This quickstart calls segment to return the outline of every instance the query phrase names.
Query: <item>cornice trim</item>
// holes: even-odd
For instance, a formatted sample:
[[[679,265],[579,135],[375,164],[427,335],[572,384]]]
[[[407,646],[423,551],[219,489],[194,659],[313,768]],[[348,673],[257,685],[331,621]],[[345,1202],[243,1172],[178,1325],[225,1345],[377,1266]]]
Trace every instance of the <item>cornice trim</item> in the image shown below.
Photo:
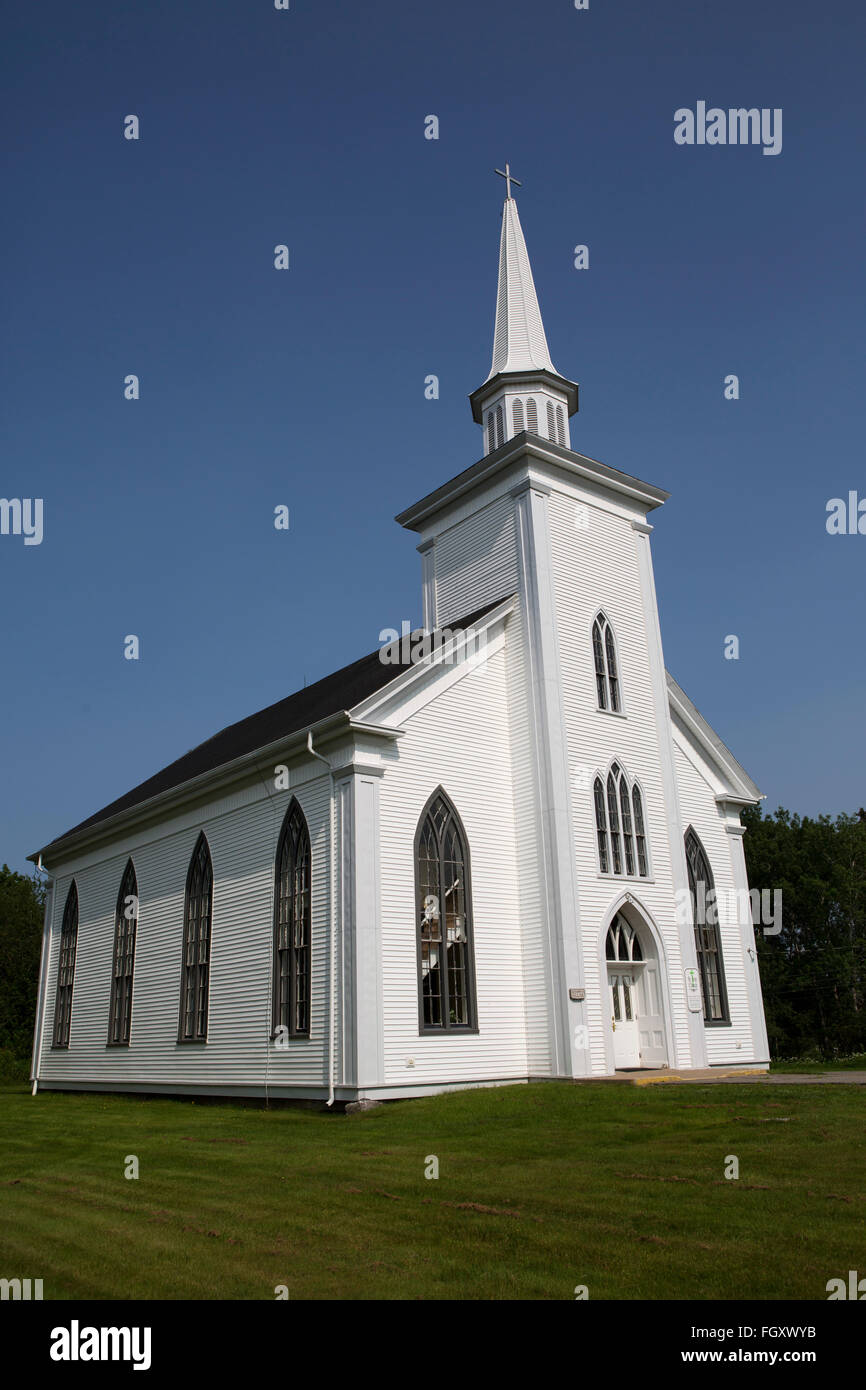
[[[666,491],[534,434],[524,431],[512,437],[497,449],[396,516],[396,521],[407,529],[419,531],[436,515],[454,503],[491,482],[495,477],[524,460],[535,460],[548,467],[556,468],[568,475],[588,480],[630,498],[645,510],[650,510],[664,503],[671,496]]]

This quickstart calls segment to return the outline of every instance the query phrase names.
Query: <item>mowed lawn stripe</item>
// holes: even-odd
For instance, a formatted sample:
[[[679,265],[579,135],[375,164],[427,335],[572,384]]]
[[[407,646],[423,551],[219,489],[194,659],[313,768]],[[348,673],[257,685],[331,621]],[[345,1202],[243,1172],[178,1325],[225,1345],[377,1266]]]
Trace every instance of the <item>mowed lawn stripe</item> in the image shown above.
[[[286,1284],[293,1299],[573,1298],[575,1285],[587,1284],[591,1298],[822,1298],[827,1280],[863,1263],[862,1091],[852,1086],[762,1088],[732,1085],[631,1088],[542,1084],[470,1091],[389,1105],[351,1118],[298,1109],[43,1092],[33,1099],[21,1085],[0,1089],[0,1274],[44,1279],[46,1298],[273,1298],[276,1285]],[[731,1154],[739,1159],[740,1179],[725,1180],[725,1162]],[[123,1178],[127,1154],[139,1158],[140,1178]],[[439,1180],[423,1176],[431,1155],[439,1159]]]

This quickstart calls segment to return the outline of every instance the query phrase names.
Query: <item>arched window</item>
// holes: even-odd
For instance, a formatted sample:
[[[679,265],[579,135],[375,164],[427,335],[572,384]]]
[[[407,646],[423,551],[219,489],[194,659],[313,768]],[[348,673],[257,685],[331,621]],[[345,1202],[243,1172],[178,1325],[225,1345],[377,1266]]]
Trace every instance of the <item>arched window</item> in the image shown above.
[[[648,862],[641,788],[632,784],[621,766],[614,761],[604,785],[598,776],[594,783],[594,796],[600,873],[630,877],[648,877]]]
[[[556,429],[555,412],[553,403],[547,400],[547,414],[548,436],[551,441],[556,442]]]
[[[496,418],[495,422],[496,430],[496,447],[500,446],[504,443],[503,420],[503,410],[501,404],[496,407]]]
[[[634,841],[630,799],[630,790],[625,778],[620,774],[619,789],[623,842],[624,846],[626,870],[626,875],[633,876],[635,871]]]
[[[563,446],[566,446],[565,419],[563,407],[559,404],[556,408],[557,434],[558,443]]]
[[[199,836],[188,870],[185,899],[179,1041],[205,1041],[207,1036],[210,944],[212,913],[213,872],[208,844],[203,831]]]
[[[493,452],[496,446],[495,441],[495,419],[493,411],[489,411],[487,417],[487,453]]]
[[[596,777],[594,784],[594,795],[600,870],[604,874],[610,873],[609,847],[605,803],[604,789],[600,778]]]
[[[274,930],[273,1029],[286,1028],[290,1036],[310,1036],[311,922],[311,848],[307,824],[297,801],[293,800],[285,816],[278,843],[275,873]]]
[[[538,425],[537,406],[534,398],[529,398],[526,405],[527,415],[527,430],[532,433],[538,435]]]
[[[618,806],[617,801],[617,785],[619,774],[619,768],[615,763],[612,771],[608,774],[607,783],[607,794],[613,864],[613,874],[622,875],[622,856]],[[617,774],[616,779],[613,772]]]
[[[617,913],[608,931],[606,939],[606,957],[607,961],[626,962],[642,961],[643,957],[640,942],[634,930],[621,913]]]
[[[139,908],[136,874],[131,858],[127,864],[122,880],[116,906],[115,929],[110,1004],[108,1045],[128,1045],[130,1041],[131,1011],[135,947]]]
[[[470,873],[468,846],[459,815],[441,788],[433,796],[421,816],[415,842],[420,1032],[473,1031],[476,1017]]]
[[[638,871],[640,876],[646,877],[648,872],[647,863],[646,842],[642,801],[642,795],[639,787],[635,784],[632,789],[632,798],[634,818],[634,825],[638,864]]]
[[[603,612],[599,612],[593,623],[592,632],[593,655],[596,678],[598,707],[603,710],[609,709],[614,712],[621,712],[621,702],[615,642],[611,626]]]
[[[515,399],[512,406],[513,414],[514,432],[517,433],[524,431],[525,427],[524,420],[524,409],[522,399]]]
[[[695,934],[696,948],[703,1002],[705,1024],[725,1024],[730,1022],[720,938],[718,928],[718,915],[713,876],[703,846],[691,825],[685,834],[685,851]]]
[[[76,953],[79,909],[77,884],[74,879],[69,888],[63,914],[60,938],[54,1019],[53,1046],[57,1048],[68,1048],[69,1042]]]

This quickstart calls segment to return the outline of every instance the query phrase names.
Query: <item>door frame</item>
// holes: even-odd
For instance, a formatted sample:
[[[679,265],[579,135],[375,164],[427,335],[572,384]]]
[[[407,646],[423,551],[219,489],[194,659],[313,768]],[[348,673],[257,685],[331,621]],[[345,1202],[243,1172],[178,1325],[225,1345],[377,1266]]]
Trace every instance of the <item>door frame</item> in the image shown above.
[[[608,963],[605,952],[607,933],[617,913],[621,912],[640,936],[650,938],[655,951],[659,974],[659,986],[663,1016],[668,1068],[675,1068],[677,1064],[673,1030],[669,971],[664,943],[653,916],[641,901],[631,891],[619,894],[604,914],[598,940],[599,977],[603,987],[604,1010],[602,1016],[606,1074],[613,1075],[615,1071],[613,1034],[608,1003]]]
[[[625,976],[629,977],[632,1018],[628,1020],[621,1019],[617,1025],[618,1029],[625,1021],[634,1028],[635,1047],[635,1060],[633,1065],[622,1069],[631,1070],[640,1066],[639,1050],[640,1042],[638,1017],[635,1011],[635,1003],[637,996],[637,978],[636,969],[640,971],[647,962],[630,963],[619,961],[607,961],[607,979],[609,1003],[608,1012],[612,1034],[614,1030],[614,1021],[612,1017],[611,998],[611,976],[615,975],[621,977]],[[616,1062],[616,1040],[614,1036],[614,1062]]]

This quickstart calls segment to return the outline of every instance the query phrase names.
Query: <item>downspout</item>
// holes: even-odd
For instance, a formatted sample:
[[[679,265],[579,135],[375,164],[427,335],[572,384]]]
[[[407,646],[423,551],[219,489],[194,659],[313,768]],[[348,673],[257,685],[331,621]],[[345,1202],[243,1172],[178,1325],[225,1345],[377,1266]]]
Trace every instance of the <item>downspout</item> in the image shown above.
[[[329,760],[314,749],[311,729],[307,736],[307,749],[310,754],[326,765],[330,781],[329,811],[330,815],[330,840],[329,873],[331,956],[330,1005],[330,1033],[328,1050],[329,1098],[327,1103],[329,1107],[333,1106],[335,1098],[334,1073],[336,1058],[336,994],[337,972],[336,890],[336,820],[335,789],[333,770]]]
[[[44,1025],[44,1016],[46,1001],[47,968],[50,955],[50,928],[52,919],[55,882],[54,877],[49,875],[45,880],[47,889],[44,915],[42,947],[40,966],[39,986],[34,1031],[34,1041],[31,1068],[32,1096],[37,1095]],[[43,869],[40,853],[36,867],[42,873],[48,872]]]

